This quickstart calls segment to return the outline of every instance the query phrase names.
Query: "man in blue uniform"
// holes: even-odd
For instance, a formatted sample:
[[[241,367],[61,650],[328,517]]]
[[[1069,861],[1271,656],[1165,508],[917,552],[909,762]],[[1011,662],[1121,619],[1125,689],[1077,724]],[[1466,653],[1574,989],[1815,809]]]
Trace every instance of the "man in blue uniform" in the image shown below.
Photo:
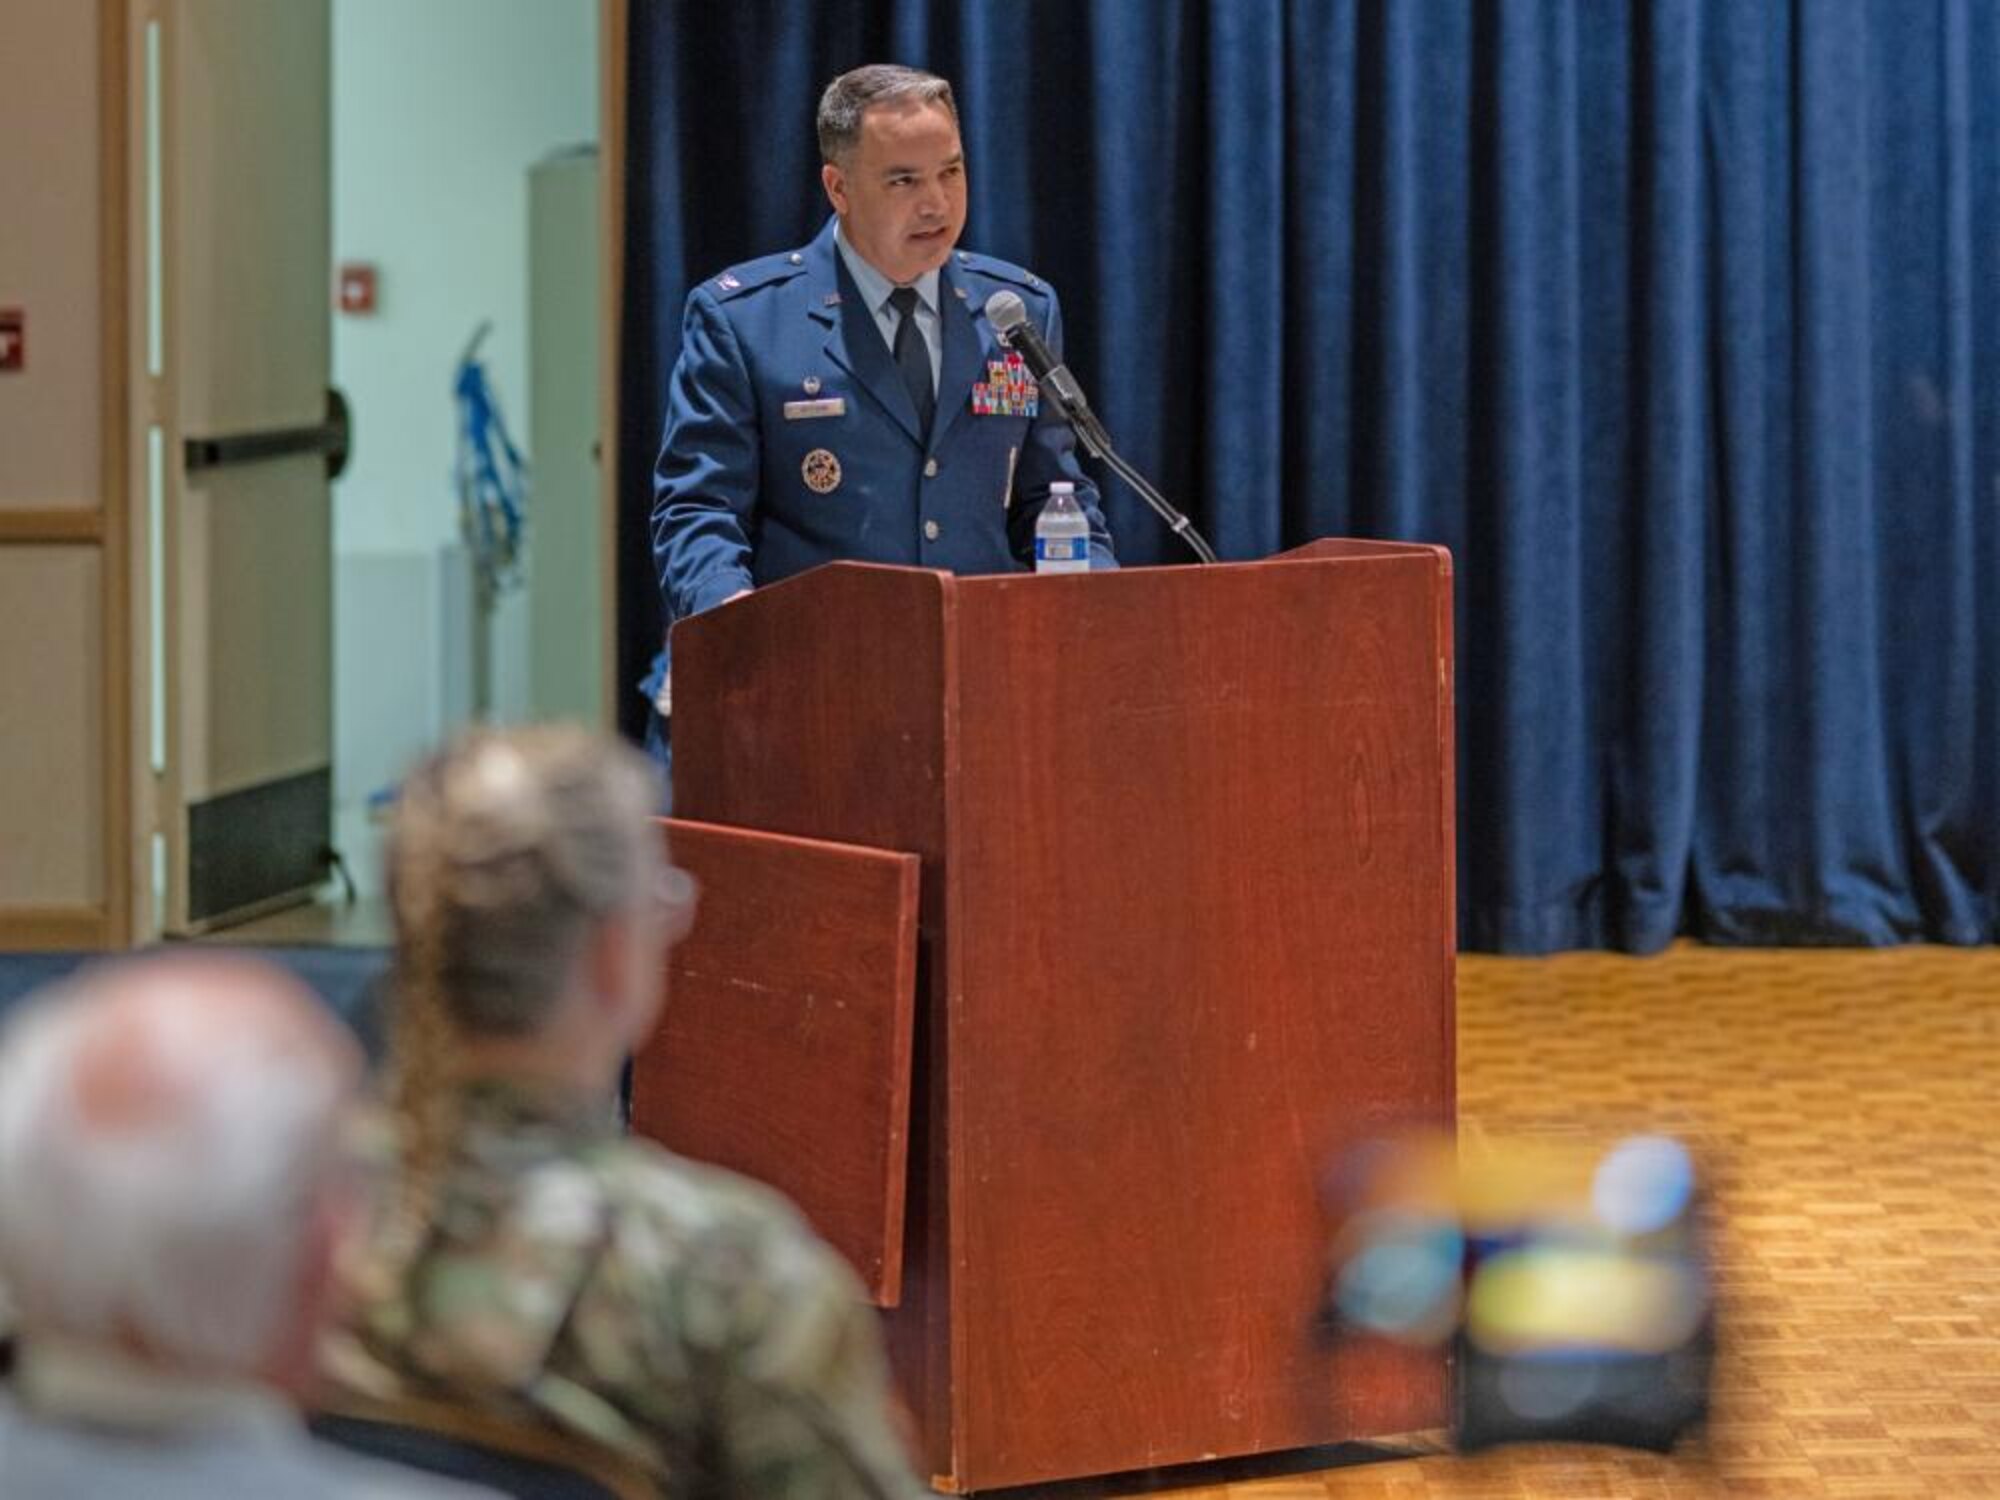
[[[1070,480],[1090,523],[1092,567],[1117,566],[1093,485],[1078,468],[1071,429],[1040,398],[1033,379],[989,327],[983,307],[995,290],[1016,292],[1053,348],[1061,350],[1061,317],[1053,288],[1020,266],[955,248],[966,218],[966,171],[951,88],[943,78],[908,68],[873,64],[837,77],[821,97],[817,123],[824,187],[836,216],[807,247],[736,266],[696,287],[687,300],[681,356],[673,374],[651,521],[655,563],[670,622],[827,561],[850,559],[991,574],[1027,565],[1035,520],[1054,480]],[[657,705],[652,738],[660,748],[670,699],[664,655],[648,685]]]

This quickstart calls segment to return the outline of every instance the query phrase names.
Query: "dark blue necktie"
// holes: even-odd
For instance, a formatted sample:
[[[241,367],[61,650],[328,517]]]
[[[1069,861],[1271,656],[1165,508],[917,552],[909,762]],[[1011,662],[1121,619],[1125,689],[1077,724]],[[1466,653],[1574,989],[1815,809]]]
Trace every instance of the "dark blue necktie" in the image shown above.
[[[936,403],[930,355],[926,342],[916,323],[919,295],[913,287],[898,287],[891,292],[889,300],[900,316],[893,340],[893,355],[918,416],[920,431],[929,434]]]

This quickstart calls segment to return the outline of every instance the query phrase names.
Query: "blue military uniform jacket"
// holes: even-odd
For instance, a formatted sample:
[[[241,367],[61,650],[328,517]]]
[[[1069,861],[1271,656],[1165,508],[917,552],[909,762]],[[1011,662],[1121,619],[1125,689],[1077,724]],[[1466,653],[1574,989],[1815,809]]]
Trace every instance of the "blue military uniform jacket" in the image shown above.
[[[809,246],[737,266],[701,284],[687,297],[682,351],[670,383],[666,432],[655,474],[652,540],[662,595],[670,621],[709,608],[743,589],[777,581],[824,562],[848,559],[990,574],[1026,566],[1032,557],[1034,521],[1053,480],[1070,479],[1091,525],[1093,567],[1116,566],[1095,488],[1076,464],[1073,435],[998,341],[983,312],[989,295],[1004,288],[1017,293],[1053,348],[1061,349],[1061,316],[1053,288],[1019,266],[967,251],[955,251],[939,276],[942,352],[935,419],[925,433],[884,338],[841,259],[831,220]]]

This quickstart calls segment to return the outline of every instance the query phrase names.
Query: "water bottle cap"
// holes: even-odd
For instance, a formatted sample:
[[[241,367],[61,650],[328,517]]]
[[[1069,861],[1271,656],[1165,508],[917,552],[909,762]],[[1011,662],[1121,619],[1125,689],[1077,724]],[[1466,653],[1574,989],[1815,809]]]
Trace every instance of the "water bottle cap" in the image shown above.
[[[1050,486],[1050,494],[1064,493],[1073,494],[1075,489],[1072,481],[1053,481]]]

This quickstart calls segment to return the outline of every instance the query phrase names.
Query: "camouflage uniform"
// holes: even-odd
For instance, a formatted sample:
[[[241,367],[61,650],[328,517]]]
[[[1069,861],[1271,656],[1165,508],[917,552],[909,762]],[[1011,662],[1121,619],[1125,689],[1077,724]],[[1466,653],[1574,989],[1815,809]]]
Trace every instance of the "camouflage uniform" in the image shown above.
[[[681,1160],[650,1143],[622,1136],[608,1108],[551,1090],[485,1081],[460,1094],[456,1140],[419,1245],[392,1245],[385,1231],[354,1255],[343,1273],[357,1311],[326,1347],[332,1384],[373,1400],[442,1399],[565,1429],[638,1464],[667,1496],[870,1497],[920,1494],[899,1440],[875,1318],[854,1275],[776,1193],[728,1173]],[[394,1138],[379,1124],[373,1156],[393,1166]]]

